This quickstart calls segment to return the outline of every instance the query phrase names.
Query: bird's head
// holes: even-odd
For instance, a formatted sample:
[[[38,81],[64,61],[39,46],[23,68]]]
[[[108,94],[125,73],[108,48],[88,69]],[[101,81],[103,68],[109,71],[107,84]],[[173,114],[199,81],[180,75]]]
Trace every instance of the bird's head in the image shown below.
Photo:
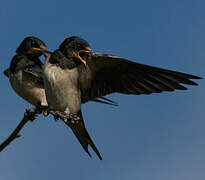
[[[16,52],[19,54],[29,55],[31,56],[38,57],[42,55],[42,51],[45,51],[46,50],[46,46],[44,42],[39,39],[35,37],[26,37],[21,43],[17,49]]]
[[[59,47],[60,51],[66,55],[71,55],[75,57],[83,63],[86,64],[86,60],[85,60],[79,55],[80,51],[91,51],[91,48],[87,41],[86,41],[83,39],[77,36],[74,36],[67,38],[63,41]]]

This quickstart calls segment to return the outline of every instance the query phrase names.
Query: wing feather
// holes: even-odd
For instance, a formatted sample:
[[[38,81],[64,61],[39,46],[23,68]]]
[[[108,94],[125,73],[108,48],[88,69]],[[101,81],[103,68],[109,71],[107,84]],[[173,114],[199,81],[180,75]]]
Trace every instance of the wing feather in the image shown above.
[[[85,97],[84,100],[85,102],[91,99],[97,98],[112,93],[133,94],[137,95],[141,94],[145,94],[160,93],[164,91],[174,91],[175,89],[182,90],[186,90],[187,88],[180,84],[192,85],[196,86],[198,84],[189,79],[201,79],[200,77],[189,74],[178,72],[160,68],[142,64],[134,62],[115,56],[103,54],[84,51],[79,53],[82,55],[83,53],[83,58],[85,58],[87,63],[86,68],[83,64],[79,68],[85,68],[89,69],[89,76],[89,85],[87,88],[83,86],[81,81],[81,86],[82,96]],[[84,72],[80,76],[85,76]]]

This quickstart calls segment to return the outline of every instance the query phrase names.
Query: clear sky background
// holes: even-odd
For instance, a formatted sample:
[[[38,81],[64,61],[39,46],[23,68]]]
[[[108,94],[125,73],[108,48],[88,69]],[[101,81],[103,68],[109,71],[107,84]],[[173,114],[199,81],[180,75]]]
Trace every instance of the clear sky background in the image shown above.
[[[101,162],[92,151],[93,159],[89,158],[83,150],[69,128],[61,122],[55,122],[51,117],[45,118],[41,116],[33,123],[28,123],[21,132],[23,136],[8,146],[0,155],[0,180],[33,180],[42,179],[46,180],[67,179],[78,180],[82,179],[95,180],[123,180],[127,179],[136,180],[205,180],[205,97],[204,93],[205,87],[204,80],[199,80],[200,87],[188,87],[189,91],[176,91],[172,93],[153,94],[153,95],[130,96],[115,94],[107,96],[120,103],[119,108],[95,103],[88,103],[82,107],[86,126],[103,157]],[[0,141],[4,140],[16,126],[23,117],[24,109],[32,106],[15,94],[11,88],[7,78],[3,74],[3,70],[8,67],[18,45],[27,36],[37,36],[45,42],[50,50],[55,50],[65,38],[74,35],[81,36],[89,42],[94,51],[116,55],[139,62],[205,77],[205,0],[137,0],[115,1],[110,0],[98,1],[51,0],[47,1],[37,0],[33,1],[23,0],[8,0],[1,2],[0,11],[0,54],[1,64],[0,68],[1,100]]]

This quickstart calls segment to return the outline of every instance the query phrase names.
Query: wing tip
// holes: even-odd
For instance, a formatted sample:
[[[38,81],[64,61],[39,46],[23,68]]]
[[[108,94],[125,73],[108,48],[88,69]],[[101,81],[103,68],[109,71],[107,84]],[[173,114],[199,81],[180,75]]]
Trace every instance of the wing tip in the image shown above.
[[[189,78],[192,79],[202,79],[204,78],[197,76],[193,75]]]

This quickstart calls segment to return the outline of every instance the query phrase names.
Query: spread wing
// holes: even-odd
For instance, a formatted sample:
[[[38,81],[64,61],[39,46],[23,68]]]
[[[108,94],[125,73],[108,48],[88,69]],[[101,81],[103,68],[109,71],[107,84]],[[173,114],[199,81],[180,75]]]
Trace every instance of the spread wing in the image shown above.
[[[182,90],[186,90],[187,88],[180,84],[196,85],[198,84],[189,79],[200,79],[202,78],[192,75],[178,72],[155,67],[133,62],[119,57],[103,54],[82,51],[79,55],[86,59],[87,67],[87,72],[89,72],[90,84],[87,88],[81,88],[83,100],[86,101],[112,93],[133,94],[138,95],[143,94],[160,93],[164,91],[173,91],[176,89]],[[82,72],[80,76],[85,76]],[[83,68],[83,66],[80,67]]]

